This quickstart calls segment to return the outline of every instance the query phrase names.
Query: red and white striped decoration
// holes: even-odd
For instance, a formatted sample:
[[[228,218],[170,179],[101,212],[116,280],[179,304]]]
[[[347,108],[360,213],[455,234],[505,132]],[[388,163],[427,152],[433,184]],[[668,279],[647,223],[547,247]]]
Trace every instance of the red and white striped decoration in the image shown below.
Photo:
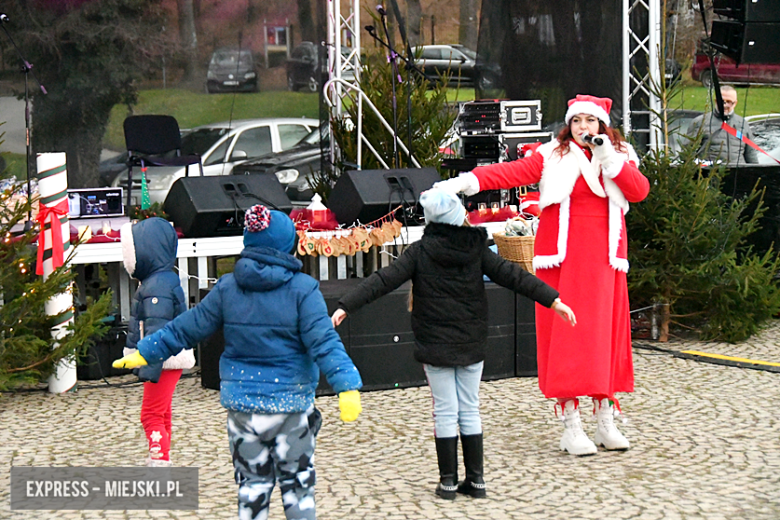
[[[39,259],[38,274],[42,274],[45,279],[68,258],[71,251],[68,211],[66,154],[62,152],[37,154],[38,185],[40,201],[39,221],[40,225],[39,248]],[[45,304],[45,311],[49,316],[62,314],[61,320],[52,329],[52,337],[56,340],[61,339],[67,332],[67,327],[74,319],[72,289],[68,288],[65,292],[54,297]],[[77,380],[75,359],[67,358],[59,362],[54,373],[49,379],[49,392],[54,393],[65,393],[76,385]],[[59,234],[54,226],[59,226]],[[54,244],[55,239],[61,243]]]

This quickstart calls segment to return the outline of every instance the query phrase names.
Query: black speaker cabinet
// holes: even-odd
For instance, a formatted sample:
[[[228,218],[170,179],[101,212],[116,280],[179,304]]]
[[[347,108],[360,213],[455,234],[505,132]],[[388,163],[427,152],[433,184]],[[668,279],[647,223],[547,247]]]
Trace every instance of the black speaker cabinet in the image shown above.
[[[200,367],[201,371],[201,383],[204,388],[219,390],[220,386],[219,359],[224,351],[224,337],[223,330],[221,328],[205,341],[198,346]]]
[[[775,64],[780,63],[780,22],[770,23],[745,23],[717,20],[712,22],[711,39],[711,44],[714,49],[733,59],[739,64]]]
[[[173,184],[164,204],[164,208],[174,222],[187,237],[209,237],[239,235],[243,232],[243,215],[246,209],[258,203],[263,204],[272,209],[276,208],[289,214],[292,209],[292,205],[283,188],[274,174],[255,174],[246,175],[182,177]]]
[[[780,22],[780,3],[775,0],[713,0],[713,11],[717,14],[743,22]]]
[[[535,377],[538,375],[535,318],[535,302],[521,295],[515,295],[515,375],[523,377]]]
[[[409,169],[381,170],[354,170],[344,172],[337,181],[328,199],[328,208],[334,212],[339,223],[344,224],[352,224],[358,221],[366,223],[379,219],[395,207],[403,203],[415,205],[421,192],[426,190],[442,179],[435,168]]]
[[[127,336],[127,323],[113,327],[90,347],[85,355],[79,358],[77,366],[77,379],[82,380],[97,380],[105,377],[129,374],[132,370],[112,368],[112,361],[122,358]]]
[[[427,381],[422,365],[414,359],[414,339],[411,327],[411,315],[407,309],[408,295],[410,287],[408,283],[352,314],[336,329],[348,353],[361,374],[365,390],[379,390],[426,385]],[[489,314],[487,348],[482,380],[491,380],[519,376],[537,376],[534,302],[494,283],[486,283]],[[224,349],[224,338],[221,330],[199,346],[202,387],[218,390],[220,386],[219,359]],[[330,315],[335,311],[340,297],[358,285],[363,279],[321,281],[320,287]],[[334,393],[322,374],[316,395],[330,395]]]

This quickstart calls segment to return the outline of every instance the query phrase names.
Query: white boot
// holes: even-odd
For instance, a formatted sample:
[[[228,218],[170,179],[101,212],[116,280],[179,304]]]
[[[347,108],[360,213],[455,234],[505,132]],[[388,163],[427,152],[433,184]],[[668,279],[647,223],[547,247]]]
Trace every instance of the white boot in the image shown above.
[[[628,450],[630,445],[628,440],[617,428],[614,423],[614,408],[609,399],[605,398],[601,400],[594,399],[594,404],[596,408],[597,424],[597,428],[595,436],[595,441],[597,445],[602,446],[607,450]]]
[[[150,458],[152,457],[147,457],[145,464],[148,467],[172,467],[172,463],[169,459],[168,461],[162,460],[157,460]]]
[[[577,399],[570,399],[561,405],[563,410],[564,433],[560,441],[560,449],[574,455],[578,456],[591,455],[597,453],[597,447],[587,436],[583,430],[580,418]]]

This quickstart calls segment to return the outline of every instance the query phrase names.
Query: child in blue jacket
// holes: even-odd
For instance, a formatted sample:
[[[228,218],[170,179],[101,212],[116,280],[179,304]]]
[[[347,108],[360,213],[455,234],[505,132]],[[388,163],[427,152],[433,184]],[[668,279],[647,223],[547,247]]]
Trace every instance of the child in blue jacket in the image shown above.
[[[238,486],[239,518],[267,519],[270,497],[276,482],[280,485],[287,519],[316,519],[314,495],[315,472],[313,462],[316,435],[322,420],[313,404],[321,368],[334,391],[338,393],[342,421],[355,421],[361,410],[358,390],[362,385],[361,378],[332,325],[317,281],[300,271],[302,263],[290,254],[295,244],[295,226],[286,214],[257,205],[245,212],[244,249],[233,272],[222,277],[202,302],[138,344],[138,352],[114,362],[114,366],[130,368],[160,361],[209,337],[220,328],[224,328],[225,348],[220,360],[221,403],[228,411],[228,433],[236,480]]]
[[[187,309],[184,293],[181,287],[179,277],[173,270],[177,252],[178,238],[170,222],[156,217],[143,220],[135,224],[124,224],[120,231],[124,266],[128,274],[140,282],[132,303],[126,345],[123,354],[128,355],[134,352],[138,341],[145,335],[154,333]],[[138,374],[144,386],[140,419],[148,442],[147,466],[156,467],[170,466],[170,451],[172,428],[172,397],[183,370],[191,368],[196,364],[192,349],[186,349],[160,363],[140,368]]]

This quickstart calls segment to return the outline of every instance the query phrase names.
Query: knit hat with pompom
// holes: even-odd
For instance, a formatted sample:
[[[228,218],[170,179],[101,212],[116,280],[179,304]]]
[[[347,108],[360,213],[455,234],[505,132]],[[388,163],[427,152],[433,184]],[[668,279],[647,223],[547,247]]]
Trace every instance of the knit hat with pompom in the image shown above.
[[[293,222],[285,213],[274,210],[270,210],[265,206],[258,204],[245,211],[243,241],[245,247],[269,247],[285,253],[290,253],[295,245],[295,227]]]

